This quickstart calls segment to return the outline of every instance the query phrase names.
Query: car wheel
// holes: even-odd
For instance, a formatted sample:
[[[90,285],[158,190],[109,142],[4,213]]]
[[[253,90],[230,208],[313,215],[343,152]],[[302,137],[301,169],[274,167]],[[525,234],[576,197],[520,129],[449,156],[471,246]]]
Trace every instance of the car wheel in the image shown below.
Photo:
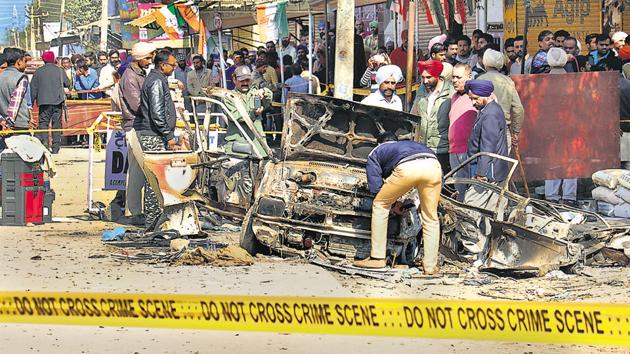
[[[243,223],[241,228],[240,239],[240,247],[244,249],[252,255],[263,252],[265,248],[258,240],[255,235],[252,228],[253,219],[252,215],[254,209],[256,205],[255,204],[250,207],[244,218]]]

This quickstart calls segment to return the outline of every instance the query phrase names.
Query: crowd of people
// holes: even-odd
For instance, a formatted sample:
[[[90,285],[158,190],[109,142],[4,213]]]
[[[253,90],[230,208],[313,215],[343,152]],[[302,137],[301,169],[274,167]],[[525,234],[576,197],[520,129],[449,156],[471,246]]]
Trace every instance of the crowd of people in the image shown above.
[[[151,43],[136,43],[130,52],[113,50],[58,58],[51,52],[42,53],[43,64],[30,78],[24,73],[31,56],[19,48],[6,48],[0,57],[0,127],[17,130],[60,128],[64,103],[67,98],[96,99],[105,96],[111,97],[113,109],[122,112],[124,129],[137,135],[142,149],[146,151],[184,148],[186,142],[174,136],[176,112],[169,88],[175,83],[183,92],[184,106],[189,112],[193,111],[191,97],[204,96],[206,88],[224,87],[242,95],[259,131],[283,129],[280,108],[272,106],[272,102],[284,102],[288,94],[294,92],[319,94],[327,90],[334,68],[335,30],[321,25],[318,37],[309,52],[308,33],[302,33],[292,41],[287,37],[252,50],[246,48],[223,54],[225,61],[223,69],[217,56],[185,55],[170,48],[156,49]],[[419,49],[416,69],[410,79],[420,83],[412,105],[405,108],[402,100],[396,93],[397,86],[406,80],[407,58],[407,33],[402,30],[399,48],[391,42],[379,46],[378,22],[370,22],[368,32],[358,22],[354,41],[354,86],[369,89],[370,94],[362,99],[362,103],[401,111],[406,110],[419,117],[421,148],[400,145],[405,153],[389,151],[382,156],[407,158],[409,153],[430,151],[439,164],[440,175],[458,167],[469,157],[480,151],[508,156],[512,147],[517,147],[524,118],[524,109],[511,76],[525,74],[551,74],[592,71],[618,71],[624,79],[630,74],[630,46],[625,46],[626,33],[588,35],[583,43],[565,31],[542,31],[538,36],[538,51],[533,55],[526,55],[522,36],[506,39],[502,50],[493,35],[476,30],[470,35],[441,35],[431,39],[425,56]],[[130,153],[126,205],[134,222],[150,224],[159,212],[155,196],[146,185],[143,208],[140,191],[146,182],[134,154]],[[474,168],[457,170],[457,176],[477,178],[493,183],[501,183],[506,177],[506,168],[501,160],[486,156],[473,163]],[[576,201],[576,179],[545,181],[546,199],[574,205]],[[243,154],[243,137],[229,125],[225,137],[225,150],[236,155]],[[458,186],[458,199],[481,205],[491,200],[481,192]],[[374,202],[384,208],[400,192],[400,188]],[[58,153],[61,142],[61,133],[54,132],[50,151]],[[623,94],[630,89],[630,85],[622,80],[622,120],[626,112]],[[423,219],[430,224],[436,216],[427,209],[423,211]],[[34,104],[39,108],[39,120],[35,123],[30,112]],[[39,137],[45,146],[49,145],[49,134],[40,132]],[[397,166],[386,163],[390,167],[382,171],[382,177],[392,172]],[[206,110],[204,103],[195,107],[197,112]],[[237,117],[239,113],[237,107],[229,107]],[[391,136],[383,143],[395,141]],[[410,179],[416,186],[420,180]],[[382,183],[374,191],[381,191]]]

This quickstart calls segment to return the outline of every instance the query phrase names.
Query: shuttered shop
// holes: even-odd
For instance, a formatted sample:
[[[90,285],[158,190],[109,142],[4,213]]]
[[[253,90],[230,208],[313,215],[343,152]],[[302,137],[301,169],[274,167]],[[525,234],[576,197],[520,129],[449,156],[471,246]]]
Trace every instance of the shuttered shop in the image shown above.
[[[443,34],[434,19],[434,24],[429,24],[427,18],[424,8],[421,2],[417,2],[418,24],[418,40],[416,44],[422,49],[423,53],[428,54],[428,42],[434,37]],[[471,36],[475,28],[476,30],[476,16],[474,14],[466,17],[467,23],[463,27],[463,33]]]
[[[586,36],[591,33],[600,33],[602,29],[602,0],[532,0],[532,7],[529,11],[528,50],[530,54],[536,52],[538,47],[537,35],[545,29],[554,32],[563,28],[583,43]],[[517,34],[523,35],[525,21],[524,0],[504,0],[504,15],[506,30],[506,34],[512,32],[507,29],[515,28]],[[514,7],[516,14],[514,19]]]

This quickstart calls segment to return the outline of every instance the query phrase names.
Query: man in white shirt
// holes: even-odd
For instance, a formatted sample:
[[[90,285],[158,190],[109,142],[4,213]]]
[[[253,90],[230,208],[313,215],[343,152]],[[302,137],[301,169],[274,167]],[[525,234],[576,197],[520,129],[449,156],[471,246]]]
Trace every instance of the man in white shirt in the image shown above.
[[[108,54],[109,58],[109,62],[105,66],[101,68],[99,78],[99,84],[98,89],[111,89],[114,85],[114,79],[113,75],[116,70],[115,65],[119,60],[119,55],[118,51],[114,50],[110,50]]]
[[[379,87],[378,90],[368,96],[361,101],[362,104],[392,109],[398,111],[402,111],[402,101],[399,96],[395,93],[397,83],[401,81],[403,76],[399,67],[395,65],[385,65],[378,69],[375,79]]]

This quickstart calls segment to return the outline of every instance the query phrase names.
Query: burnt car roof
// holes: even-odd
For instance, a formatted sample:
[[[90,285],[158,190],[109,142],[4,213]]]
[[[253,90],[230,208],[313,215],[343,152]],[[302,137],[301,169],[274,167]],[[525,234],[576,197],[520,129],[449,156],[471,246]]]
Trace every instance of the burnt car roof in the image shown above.
[[[393,132],[402,140],[406,139],[413,140],[418,128],[418,117],[410,114],[383,108],[365,105],[360,103],[331,97],[302,94],[293,94],[289,97],[285,110],[285,114],[282,144],[282,158],[288,160],[318,160],[349,163],[360,165],[366,164],[368,155],[376,146],[378,134],[385,131]]]

